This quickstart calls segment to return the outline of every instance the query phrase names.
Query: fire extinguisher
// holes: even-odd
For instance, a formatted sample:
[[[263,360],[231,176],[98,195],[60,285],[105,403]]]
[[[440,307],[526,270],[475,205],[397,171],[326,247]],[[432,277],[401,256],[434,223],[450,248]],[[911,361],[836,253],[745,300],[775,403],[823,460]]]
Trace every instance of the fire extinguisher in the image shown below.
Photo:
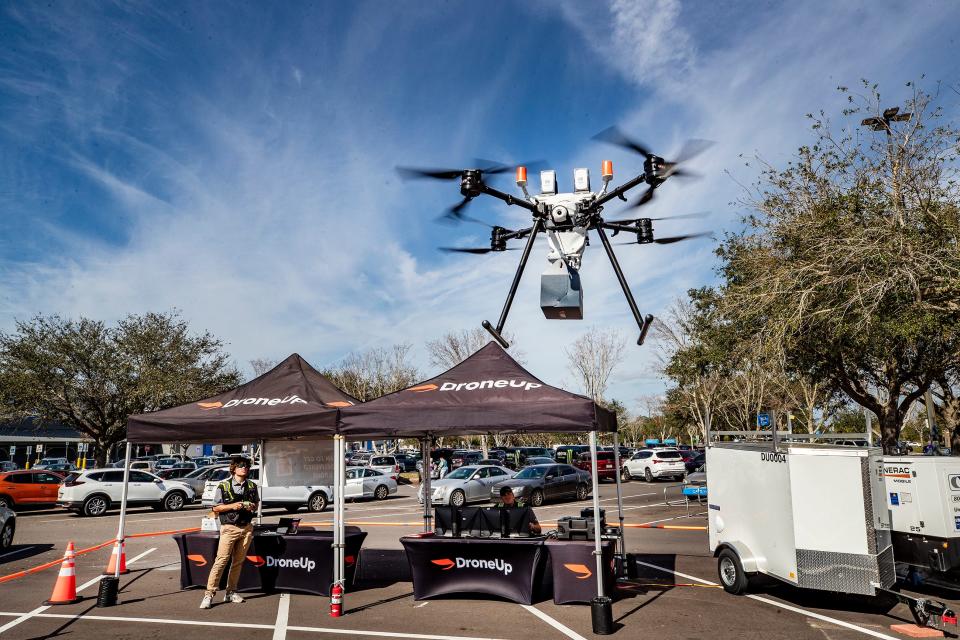
[[[331,585],[330,616],[333,617],[342,617],[343,588],[341,584],[338,582]]]

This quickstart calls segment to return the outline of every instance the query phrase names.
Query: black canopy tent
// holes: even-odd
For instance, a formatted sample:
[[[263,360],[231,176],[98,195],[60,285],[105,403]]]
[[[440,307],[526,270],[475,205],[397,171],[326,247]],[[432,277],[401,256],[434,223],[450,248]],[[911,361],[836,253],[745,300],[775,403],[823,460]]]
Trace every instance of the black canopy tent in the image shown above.
[[[349,438],[387,437],[392,438],[419,438],[452,435],[604,431],[616,432],[616,417],[612,412],[598,405],[590,398],[550,386],[533,376],[496,343],[492,341],[451,369],[431,379],[399,391],[342,410],[339,432]]]
[[[344,393],[297,354],[292,354],[274,368],[249,382],[211,398],[168,409],[128,417],[127,441],[131,443],[152,442],[174,442],[191,443],[214,442],[232,444],[253,442],[268,439],[307,438],[329,438],[335,435],[339,408],[359,403],[356,399]]]
[[[430,439],[437,436],[452,435],[569,432],[589,431],[592,458],[593,506],[595,522],[599,522],[599,504],[596,448],[598,431],[614,433],[616,469],[620,468],[616,415],[587,397],[547,385],[529,373],[496,343],[492,341],[462,362],[436,377],[388,395],[341,410],[339,432],[348,438],[420,438],[423,459],[424,528],[431,531]],[[599,536],[595,536],[597,566],[598,596],[604,596]],[[620,472],[616,476],[619,521],[623,525]]]
[[[214,442],[233,444],[295,439],[333,439],[339,456],[335,458],[334,482],[341,504],[343,489],[343,454],[342,439],[336,431],[339,409],[360,402],[341,390],[295,353],[264,374],[236,388],[207,399],[172,408],[128,417],[126,459],[117,542],[123,544],[131,448],[131,443],[150,442],[169,442],[192,443]],[[261,454],[261,466],[265,462]]]

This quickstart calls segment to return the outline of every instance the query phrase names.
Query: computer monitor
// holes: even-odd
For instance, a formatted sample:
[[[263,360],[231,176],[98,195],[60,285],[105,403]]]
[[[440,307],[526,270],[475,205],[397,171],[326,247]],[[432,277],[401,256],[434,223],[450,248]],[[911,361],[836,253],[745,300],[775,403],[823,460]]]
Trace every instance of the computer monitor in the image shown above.
[[[277,533],[283,535],[296,535],[301,521],[301,518],[292,518],[282,517],[279,521],[277,529]]]
[[[477,521],[479,535],[486,537],[530,537],[530,525],[532,517],[532,510],[528,507],[500,508],[494,507],[480,510]]]
[[[434,526],[436,535],[443,536],[461,537],[463,535],[472,535],[478,528],[476,524],[480,509],[475,507],[438,506],[434,510]]]

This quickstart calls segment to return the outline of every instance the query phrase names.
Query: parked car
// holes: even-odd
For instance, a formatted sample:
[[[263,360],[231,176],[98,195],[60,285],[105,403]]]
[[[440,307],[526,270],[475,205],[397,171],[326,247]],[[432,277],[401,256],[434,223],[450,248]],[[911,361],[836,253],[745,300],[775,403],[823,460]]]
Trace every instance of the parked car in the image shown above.
[[[83,516],[103,516],[111,507],[120,505],[123,487],[124,471],[110,468],[81,471],[69,474],[59,488],[57,502],[62,506]],[[128,506],[150,506],[157,510],[176,511],[195,501],[196,494],[190,485],[173,480],[165,480],[155,475],[144,471],[131,469],[129,473],[128,494]]]
[[[688,473],[693,473],[701,466],[705,464],[705,452],[697,452],[690,458],[684,460],[685,468]]]
[[[524,468],[511,478],[493,485],[490,494],[490,500],[499,501],[499,494],[501,486],[510,486],[518,500],[525,500],[530,506],[539,507],[544,501],[565,498],[585,499],[590,495],[591,475],[570,465],[562,464],[543,464]]]
[[[357,451],[352,453],[347,461],[349,465],[357,466],[365,464],[369,461],[369,458],[373,455],[372,452],[366,451]]]
[[[38,506],[43,505],[52,506],[56,504],[58,488],[64,477],[60,474],[52,471],[31,469],[27,470],[0,473],[0,505],[12,509],[25,506]]]
[[[597,451],[597,472],[599,481],[606,479],[616,481],[616,476],[617,472],[614,452],[612,451]],[[592,473],[592,461],[590,452],[588,451],[579,455],[575,464],[576,467],[588,473]]]
[[[550,457],[540,456],[534,456],[525,459],[522,466],[524,467],[545,464],[551,464],[556,463],[554,459]]]
[[[157,471],[168,468],[172,468],[179,465],[182,461],[180,459],[172,457],[167,457],[156,460],[154,463],[154,469]]]
[[[369,460],[365,466],[379,471],[392,478],[397,482],[402,469],[394,455],[373,455]]]
[[[158,476],[164,479],[181,479],[190,473],[196,470],[196,465],[190,461],[189,463],[181,463],[176,466],[162,469],[157,472]]]
[[[397,483],[395,479],[372,467],[347,467],[346,472],[344,499],[373,498],[379,500],[385,500],[389,495],[397,493]]]
[[[431,499],[434,504],[460,506],[472,502],[486,502],[490,500],[491,487],[496,484],[513,476],[513,472],[503,466],[495,465],[486,466],[468,465],[457,468],[444,477],[431,483]],[[422,504],[424,500],[422,484],[418,494],[418,500]]]
[[[321,485],[271,486],[261,487],[261,498],[264,507],[282,507],[293,513],[304,507],[310,512],[319,512],[326,509],[333,495],[333,487]],[[229,466],[212,471],[205,482],[201,501],[204,506],[213,507],[217,485],[231,476]],[[260,466],[256,465],[251,468],[248,475],[248,479],[259,485]]]
[[[621,472],[622,480],[627,481],[633,478],[638,478],[642,477],[648,482],[664,477],[683,478],[686,470],[683,459],[679,451],[674,448],[654,448],[640,451],[624,463]]]
[[[18,469],[18,465],[11,461],[2,461],[0,464],[0,472],[4,472],[13,471]]]
[[[71,463],[59,463],[55,464],[51,464],[44,467],[44,470],[50,471],[54,471],[60,474],[65,475],[70,472],[78,470],[77,466]]]
[[[6,551],[12,546],[16,528],[16,513],[11,509],[0,505],[0,552]]]
[[[149,472],[152,472],[154,468],[152,460],[142,460],[136,459],[131,461],[130,466],[131,469],[141,470]],[[123,468],[125,460],[121,459],[109,465],[110,468]]]
[[[589,452],[589,445],[562,445],[557,447],[554,457],[556,462],[567,463],[574,464],[582,453]],[[568,462],[567,451],[571,452],[570,457]]]
[[[43,458],[37,463],[32,466],[32,469],[41,470],[48,469],[52,465],[68,464],[67,458],[61,457],[57,458]]]
[[[463,466],[476,464],[484,457],[481,451],[455,451],[452,457],[451,465],[451,469],[455,469]]]
[[[415,454],[398,453],[400,454],[393,454],[401,468],[401,473],[406,473],[415,472],[417,469],[417,463],[419,456]]]
[[[191,486],[194,490],[196,495],[202,496],[204,492],[206,480],[216,471],[222,469],[229,469],[229,464],[218,463],[199,468],[189,473],[178,480]]]

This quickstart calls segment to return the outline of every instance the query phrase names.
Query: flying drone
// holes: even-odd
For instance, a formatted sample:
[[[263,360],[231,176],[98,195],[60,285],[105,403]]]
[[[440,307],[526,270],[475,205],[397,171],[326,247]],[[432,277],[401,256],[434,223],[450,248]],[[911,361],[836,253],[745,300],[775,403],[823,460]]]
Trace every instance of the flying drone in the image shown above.
[[[493,196],[511,206],[519,206],[531,212],[533,225],[516,231],[491,224],[490,247],[477,248],[441,247],[444,251],[478,254],[506,251],[508,241],[526,239],[518,266],[496,327],[485,319],[481,324],[505,349],[510,347],[502,334],[512,303],[535,241],[541,232],[546,234],[550,249],[547,256],[548,266],[541,276],[541,309],[547,319],[583,319],[583,296],[579,273],[585,248],[589,245],[588,231],[597,232],[640,331],[637,344],[642,345],[654,319],[652,315],[641,315],[606,232],[635,234],[636,240],[625,244],[669,244],[706,235],[701,233],[655,238],[652,223],[666,218],[639,218],[606,220],[601,216],[605,204],[617,198],[627,203],[626,193],[642,184],[647,186],[631,204],[631,209],[651,202],[657,189],[671,177],[694,176],[679,165],[705,150],[711,143],[704,141],[688,141],[675,161],[668,161],[654,154],[614,126],[596,135],[594,139],[617,145],[644,157],[642,173],[613,189],[608,189],[613,178],[613,161],[603,160],[601,167],[602,188],[597,192],[591,191],[589,168],[574,169],[574,190],[570,193],[559,193],[556,172],[552,170],[540,170],[540,193],[532,196],[527,189],[527,165],[516,166],[516,183],[523,196],[514,196],[494,188],[484,181],[484,177],[508,172],[512,168],[499,163],[477,161],[483,168],[459,169],[436,169],[396,167],[403,178],[422,178],[451,181],[459,178],[462,200],[447,210],[444,219],[455,222],[466,221],[485,223],[466,215],[464,211],[473,199],[481,195]],[[695,217],[701,214],[689,214],[681,217]]]

